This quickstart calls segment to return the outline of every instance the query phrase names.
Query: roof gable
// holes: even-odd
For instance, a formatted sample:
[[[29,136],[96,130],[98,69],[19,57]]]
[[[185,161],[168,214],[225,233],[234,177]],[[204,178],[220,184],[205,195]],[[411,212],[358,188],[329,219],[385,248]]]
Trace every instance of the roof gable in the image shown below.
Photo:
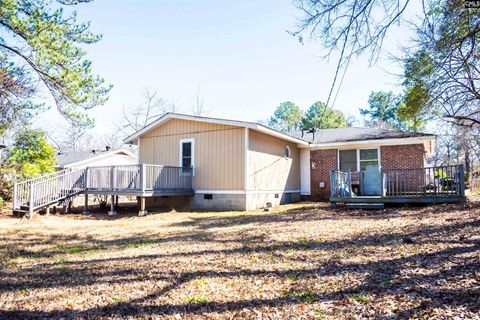
[[[233,120],[214,118],[173,113],[167,113],[123,140],[126,143],[136,144],[138,138],[144,135],[150,131],[162,125],[172,119],[176,119],[203,122],[226,125],[247,128],[261,132],[268,135],[275,136],[282,139],[299,144],[308,145],[308,143],[300,138],[296,137],[280,132],[257,123],[251,122]]]

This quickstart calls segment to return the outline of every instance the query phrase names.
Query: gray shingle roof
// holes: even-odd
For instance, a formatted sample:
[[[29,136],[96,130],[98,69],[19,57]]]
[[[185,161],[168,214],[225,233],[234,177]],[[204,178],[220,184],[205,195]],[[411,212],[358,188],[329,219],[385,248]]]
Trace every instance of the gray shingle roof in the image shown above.
[[[304,132],[303,138],[301,131],[292,132],[286,133],[294,137],[302,139],[309,142],[318,143],[352,142],[356,141],[367,140],[395,139],[400,138],[421,137],[428,136],[435,137],[434,135],[430,134],[415,132],[407,132],[383,129],[352,127],[345,128],[323,129],[316,130],[315,134]]]
[[[104,152],[96,151],[98,152],[94,153],[91,151],[80,151],[76,152],[70,152],[63,154],[57,155],[57,165],[62,166],[68,165],[74,163],[81,161],[101,155]]]

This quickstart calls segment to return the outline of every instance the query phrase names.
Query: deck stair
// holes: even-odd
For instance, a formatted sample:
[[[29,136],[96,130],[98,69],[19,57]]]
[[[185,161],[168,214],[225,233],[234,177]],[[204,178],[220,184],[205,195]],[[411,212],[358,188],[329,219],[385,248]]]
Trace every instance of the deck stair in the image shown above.
[[[346,203],[345,205],[347,209],[372,209],[374,210],[379,209],[383,209],[384,207],[384,203]]]
[[[67,169],[50,174],[16,183],[14,186],[14,197],[13,212],[19,214],[24,214],[28,212],[30,217],[34,211],[40,210],[48,206],[68,199],[85,190],[86,182],[86,169],[71,170]]]

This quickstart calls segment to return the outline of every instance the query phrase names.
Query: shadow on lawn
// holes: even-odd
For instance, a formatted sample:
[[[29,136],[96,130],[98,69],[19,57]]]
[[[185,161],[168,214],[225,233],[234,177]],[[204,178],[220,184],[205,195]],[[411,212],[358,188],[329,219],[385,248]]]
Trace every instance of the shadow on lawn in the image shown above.
[[[310,298],[314,301],[339,301],[353,294],[367,293],[379,299],[392,295],[409,295],[415,297],[411,309],[398,310],[396,317],[403,318],[422,315],[425,311],[435,306],[462,307],[471,312],[480,312],[480,306],[477,300],[480,294],[478,274],[480,267],[480,239],[468,237],[479,233],[480,219],[478,215],[466,221],[446,221],[442,226],[430,226],[420,225],[410,232],[384,233],[343,240],[322,241],[278,242],[265,242],[261,235],[246,237],[240,234],[233,239],[219,239],[207,229],[241,224],[283,222],[298,220],[323,223],[339,215],[338,209],[328,211],[324,216],[296,209],[282,214],[262,214],[250,216],[235,216],[231,218],[198,217],[180,226],[194,226],[199,229],[168,237],[148,237],[151,244],[185,241],[209,243],[220,242],[237,246],[221,250],[209,249],[158,254],[147,254],[130,257],[102,258],[79,261],[48,263],[20,269],[21,274],[14,271],[0,270],[0,292],[50,287],[52,279],[57,287],[70,287],[151,280],[168,282],[165,286],[155,292],[140,298],[82,310],[57,310],[50,312],[20,310],[10,311],[0,309],[0,317],[10,318],[75,317],[93,318],[97,316],[114,315],[120,316],[151,315],[198,314],[210,311],[240,311],[246,308],[259,307],[272,307],[305,303],[300,297],[288,295],[270,299],[249,299],[232,302],[216,302],[172,304],[157,304],[155,300],[168,294],[195,279],[202,278],[273,277],[283,280],[288,275],[316,280],[320,277],[350,274],[368,274],[361,284],[350,286],[345,283],[341,289],[332,288],[323,292],[313,292]],[[174,265],[161,266],[172,257],[189,257],[193,259],[207,255],[232,256],[239,254],[282,254],[287,251],[297,253],[313,253],[307,259],[312,268],[281,270],[258,270],[250,269],[228,270],[196,270],[189,272],[176,272]],[[418,246],[423,244],[440,244],[445,245],[440,249],[404,256],[397,253],[393,259],[386,258],[375,261],[344,262],[338,257],[337,252],[354,247],[355,253],[368,255],[368,248],[386,246]],[[135,245],[146,241],[145,237],[128,237],[117,240],[100,241],[93,239],[81,239],[87,243],[91,242],[103,250]],[[316,250],[325,250],[332,254],[329,258],[321,259],[315,254]],[[134,266],[140,264],[152,267],[147,275],[137,270]],[[455,283],[471,277],[470,287],[457,287]],[[392,213],[386,212],[377,218],[389,218]],[[113,262],[117,267],[113,269],[103,266]],[[429,272],[409,272],[418,268]],[[454,285],[449,287],[443,286],[447,282]],[[69,241],[67,236],[61,241]]]

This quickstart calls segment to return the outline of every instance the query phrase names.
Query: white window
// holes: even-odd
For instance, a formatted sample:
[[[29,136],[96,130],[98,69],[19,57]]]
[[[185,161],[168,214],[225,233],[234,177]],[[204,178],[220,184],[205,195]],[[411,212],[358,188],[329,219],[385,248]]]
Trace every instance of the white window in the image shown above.
[[[347,171],[349,170],[353,172],[360,171],[366,171],[367,166],[380,166],[379,155],[379,148],[373,148],[371,149],[357,149],[343,150],[339,150],[338,155],[338,166],[339,170],[343,171]]]
[[[376,148],[374,149],[363,149],[359,150],[360,154],[360,171],[366,171],[366,167],[369,166],[379,166],[379,162],[378,149]]]
[[[179,159],[179,166],[182,168],[192,168],[193,171],[194,169],[194,154],[195,146],[194,139],[181,139],[180,141],[179,152],[180,150]]]

